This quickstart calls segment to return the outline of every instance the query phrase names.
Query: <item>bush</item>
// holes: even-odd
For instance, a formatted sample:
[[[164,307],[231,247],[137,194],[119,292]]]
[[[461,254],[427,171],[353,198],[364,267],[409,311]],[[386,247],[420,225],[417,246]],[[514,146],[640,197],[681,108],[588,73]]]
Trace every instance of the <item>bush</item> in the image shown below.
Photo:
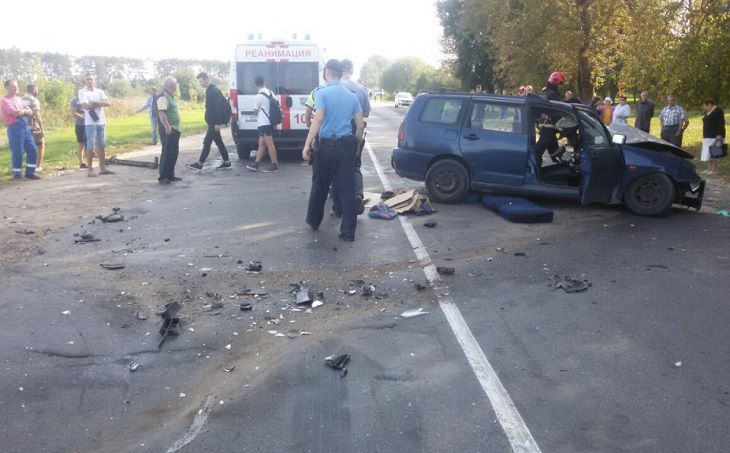
[[[121,98],[129,96],[132,92],[132,89],[130,85],[126,80],[122,79],[115,79],[108,83],[105,90],[107,95],[114,97]]]

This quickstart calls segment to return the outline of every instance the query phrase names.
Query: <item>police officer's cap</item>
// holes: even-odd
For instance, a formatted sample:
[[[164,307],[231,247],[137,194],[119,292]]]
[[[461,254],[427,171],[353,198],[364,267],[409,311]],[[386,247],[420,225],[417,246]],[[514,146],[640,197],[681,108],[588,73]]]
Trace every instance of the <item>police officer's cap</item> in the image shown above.
[[[338,60],[334,59],[331,59],[327,61],[325,65],[325,69],[327,69],[337,74],[341,75],[343,71],[343,67],[342,63]]]

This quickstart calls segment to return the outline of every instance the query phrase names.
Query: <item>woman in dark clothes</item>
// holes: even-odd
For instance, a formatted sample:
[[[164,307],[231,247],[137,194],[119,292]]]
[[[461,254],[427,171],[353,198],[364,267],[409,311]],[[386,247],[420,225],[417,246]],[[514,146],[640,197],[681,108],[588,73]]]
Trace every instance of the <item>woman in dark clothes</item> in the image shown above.
[[[708,161],[708,168],[704,173],[708,175],[714,175],[716,172],[717,159],[711,157],[709,148],[716,144],[724,144],[726,133],[724,113],[721,108],[718,107],[713,99],[707,98],[703,103],[702,109],[706,113],[703,117],[703,137],[701,157],[701,161]]]

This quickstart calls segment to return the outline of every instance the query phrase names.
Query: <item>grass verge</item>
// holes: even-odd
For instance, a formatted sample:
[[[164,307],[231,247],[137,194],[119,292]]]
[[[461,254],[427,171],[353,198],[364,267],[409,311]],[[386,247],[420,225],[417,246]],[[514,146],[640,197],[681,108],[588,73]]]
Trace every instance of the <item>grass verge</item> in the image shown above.
[[[150,143],[151,138],[150,121],[147,112],[134,115],[129,115],[116,118],[112,117],[108,118],[106,133],[106,157],[135,149]],[[47,129],[45,158],[43,163],[44,173],[61,168],[75,168],[79,165],[75,154],[77,145],[73,123],[68,127],[56,127]],[[206,128],[203,109],[189,109],[181,111],[183,135],[204,132]],[[12,171],[10,152],[6,139],[0,147],[0,182],[11,179]]]

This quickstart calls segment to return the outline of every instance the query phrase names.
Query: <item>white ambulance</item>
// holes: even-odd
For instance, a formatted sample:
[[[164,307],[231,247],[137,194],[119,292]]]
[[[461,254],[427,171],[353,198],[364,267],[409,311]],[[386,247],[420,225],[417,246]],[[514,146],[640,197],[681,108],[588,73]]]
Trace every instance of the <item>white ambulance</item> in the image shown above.
[[[312,90],[323,83],[321,70],[323,65],[318,46],[307,40],[275,41],[253,40],[250,35],[247,43],[237,45],[230,71],[230,99],[232,110],[231,128],[239,159],[247,160],[251,151],[258,147],[257,125],[257,117],[254,113],[257,90],[254,81],[257,76],[263,77],[267,88],[271,90],[282,107],[282,123],[274,128],[274,141],[277,149],[296,149],[301,150],[308,132],[304,119],[305,107],[304,103]]]

